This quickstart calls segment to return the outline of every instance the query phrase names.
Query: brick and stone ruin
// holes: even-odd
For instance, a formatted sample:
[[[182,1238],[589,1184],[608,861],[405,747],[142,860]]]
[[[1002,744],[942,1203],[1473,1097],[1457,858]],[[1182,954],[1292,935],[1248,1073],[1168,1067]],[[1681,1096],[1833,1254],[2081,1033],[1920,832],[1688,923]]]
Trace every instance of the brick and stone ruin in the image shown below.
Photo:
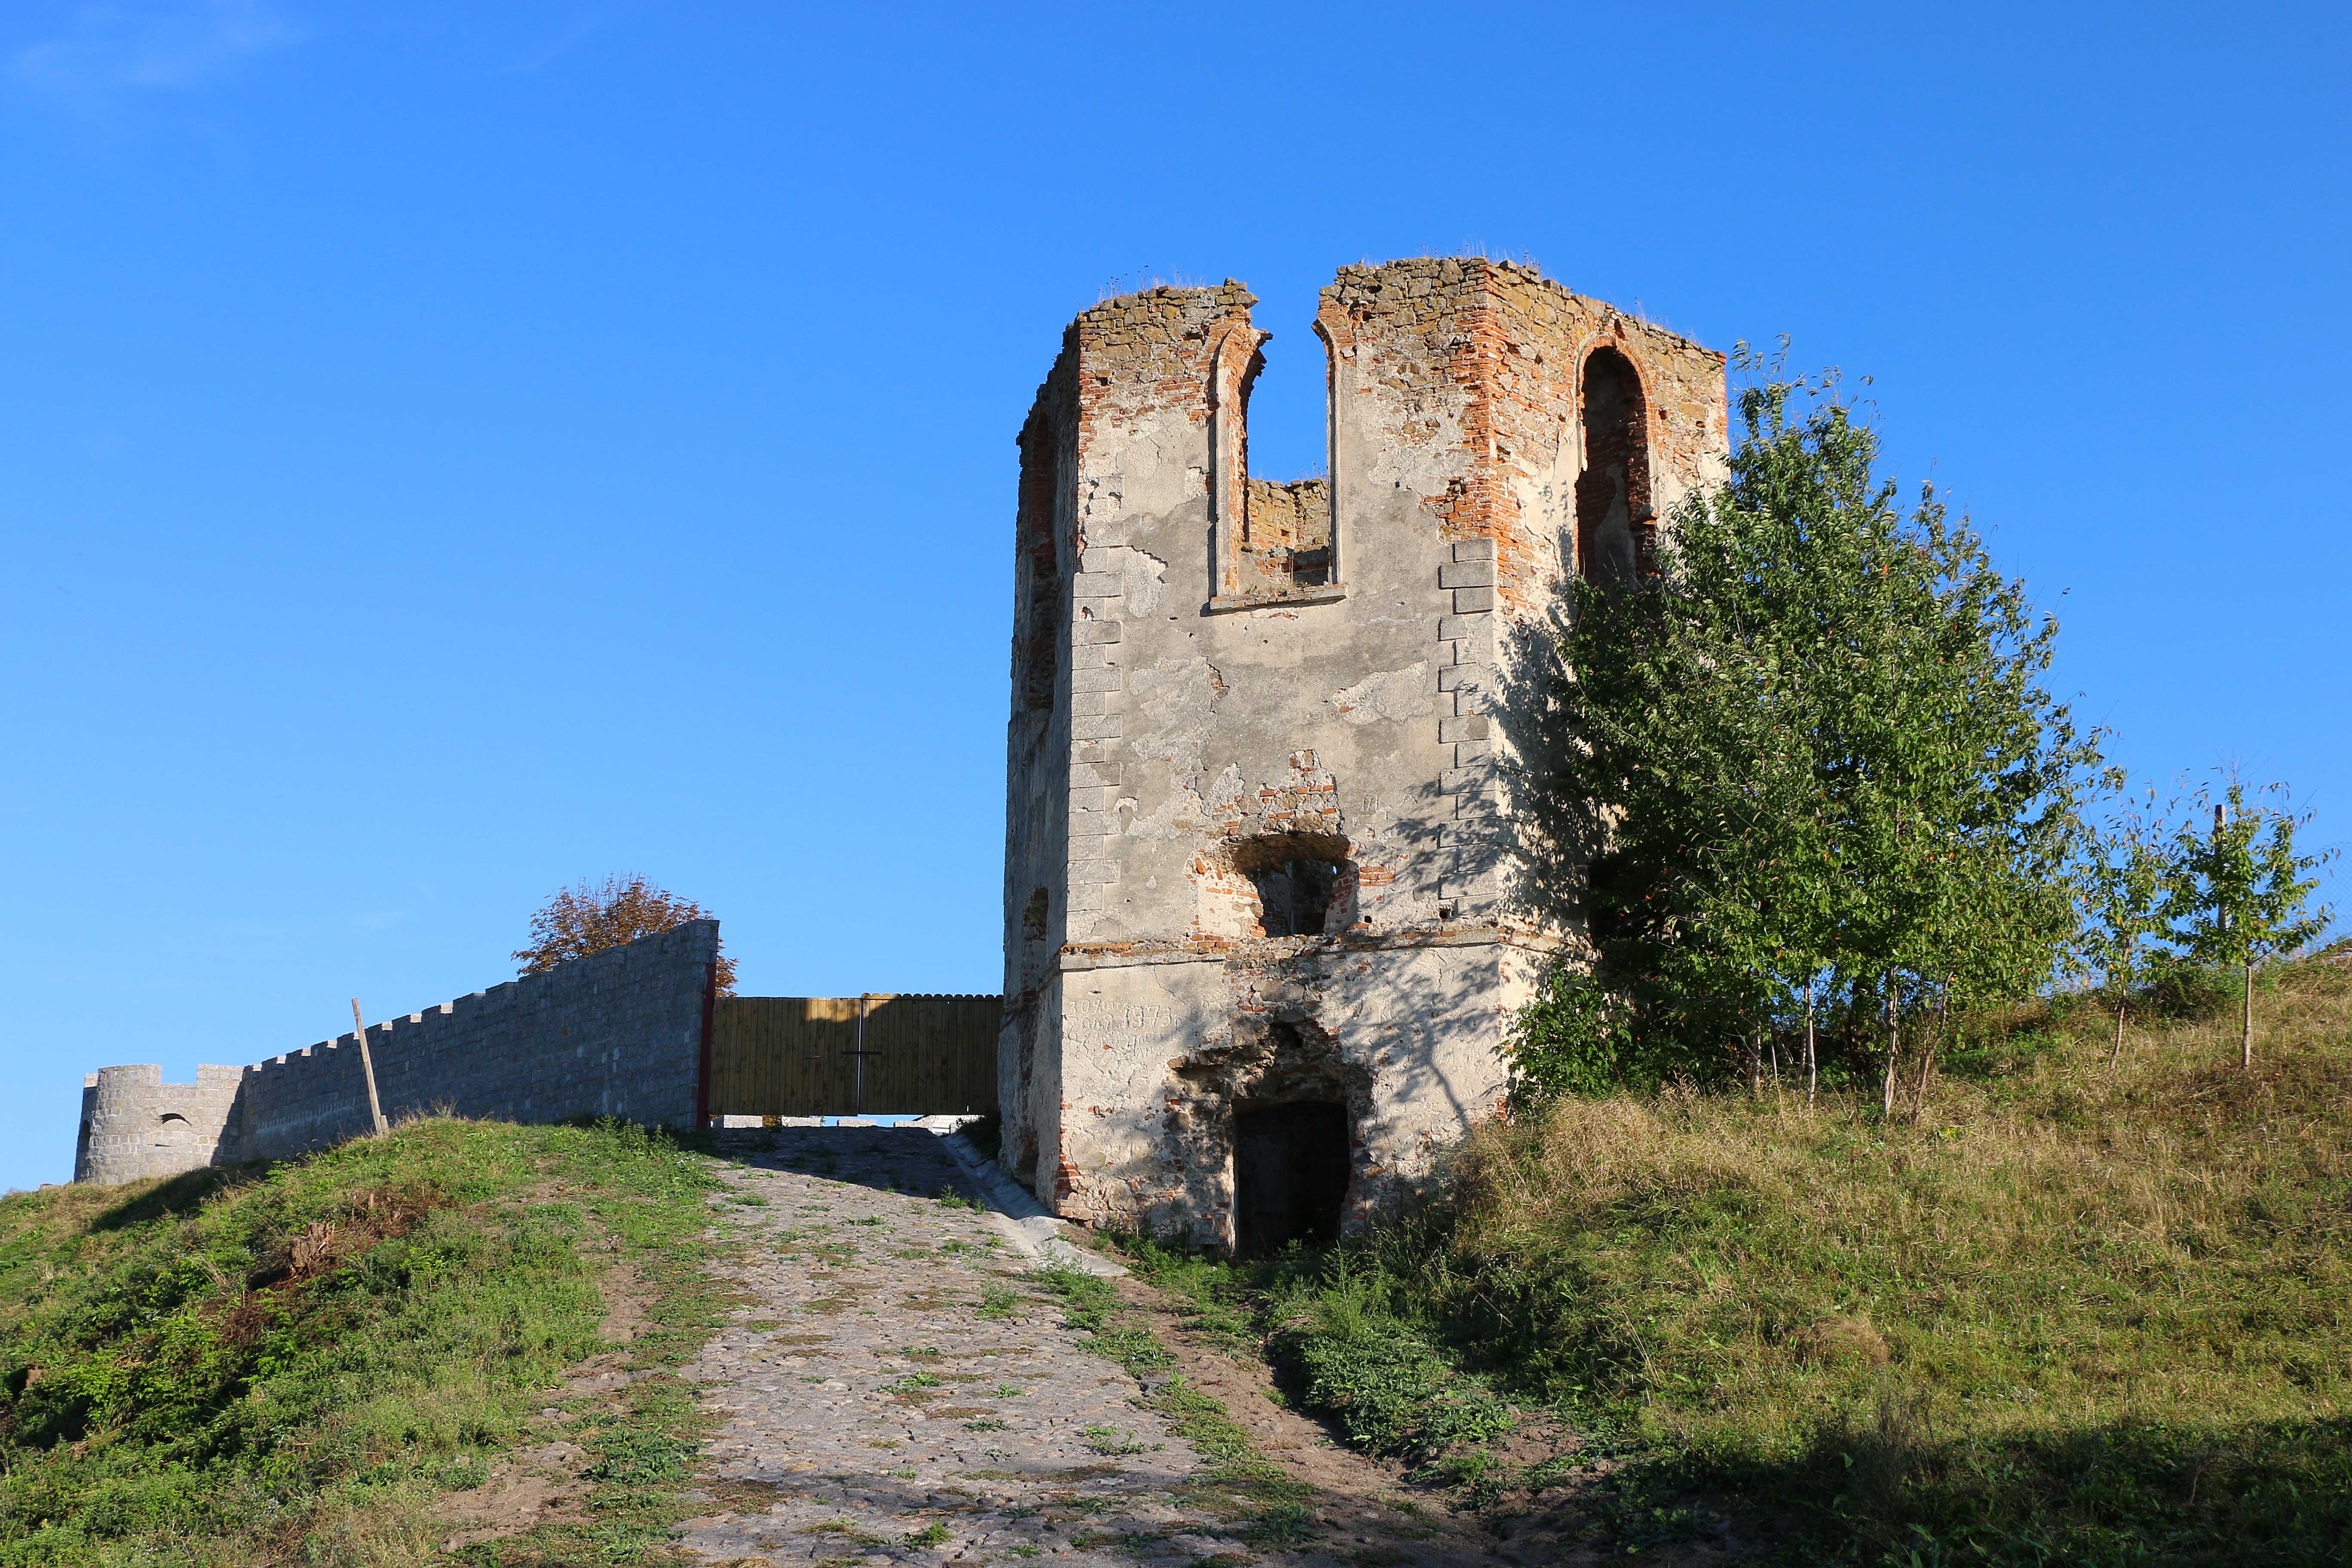
[[[1005,1163],[1061,1215],[1252,1250],[1324,1235],[1360,1216],[1502,1100],[1508,1073],[1500,1048],[1543,963],[1579,931],[1576,855],[1513,777],[1539,765],[1530,721],[1553,689],[1545,658],[1569,574],[1626,582],[1643,571],[1676,498],[1725,474],[1727,430],[1723,356],[1509,262],[1423,258],[1340,270],[1316,313],[1328,386],[1328,474],[1282,484],[1248,474],[1247,411],[1266,344],[1244,287],[1162,288],[1107,301],[1077,317],[1021,432],[1004,918],[1006,1021],[998,1056]]]
[[[994,1048],[1004,1163],[1060,1215],[1251,1251],[1328,1235],[1363,1217],[1503,1099],[1507,1032],[1551,955],[1580,942],[1579,847],[1520,777],[1541,773],[1538,719],[1556,689],[1550,639],[1571,574],[1622,584],[1650,569],[1661,524],[1678,497],[1724,476],[1728,447],[1723,356],[1507,262],[1427,258],[1341,270],[1316,313],[1328,394],[1328,472],[1281,484],[1248,474],[1247,408],[1267,344],[1244,286],[1157,289],[1108,300],[1077,317],[1021,432],[1004,894],[1003,1026]],[[388,1118],[439,1110],[535,1122],[600,1114],[687,1127],[728,1111],[851,1112],[782,1034],[721,1027],[719,1084],[807,1082],[793,1104],[714,1102],[713,1007],[716,922],[700,921],[371,1028],[369,1043]],[[170,1086],[154,1066],[110,1067],[87,1079],[76,1179],[109,1183],[324,1147],[372,1126],[356,1043],[336,1042]],[[986,1082],[987,1023],[965,1049]]]

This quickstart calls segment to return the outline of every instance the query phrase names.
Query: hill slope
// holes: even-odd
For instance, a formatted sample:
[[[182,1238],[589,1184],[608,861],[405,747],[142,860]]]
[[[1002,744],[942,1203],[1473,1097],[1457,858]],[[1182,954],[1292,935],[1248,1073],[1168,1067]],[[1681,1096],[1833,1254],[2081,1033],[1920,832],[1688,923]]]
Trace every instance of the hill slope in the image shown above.
[[[1158,1276],[1193,1289],[1208,1324],[1241,1308],[1308,1401],[1333,1412],[1369,1446],[1450,1451],[1446,1468],[1533,1515],[1556,1508],[1554,1549],[1610,1551],[1735,1531],[1792,1561],[2179,1563],[2352,1561],[2352,975],[2308,963],[2269,978],[2253,1074],[2238,1070],[2234,1016],[2136,1026],[2110,1072],[2111,1020],[2065,1005],[1987,1025],[1934,1087],[1918,1119],[1880,1122],[1874,1090],[1823,1098],[1675,1095],[1570,1100],[1474,1137],[1424,1206],[1322,1259],[1211,1273],[1161,1256]],[[1586,1435],[1583,1447],[1534,1474],[1498,1475],[1475,1447],[1496,1409],[1482,1383],[1527,1405],[1546,1405]],[[1612,1452],[1622,1464],[1602,1483],[1583,1462]]]
[[[700,1158],[633,1128],[525,1127],[433,1119],[277,1167],[204,1171],[167,1181],[12,1194],[0,1202],[0,1563],[247,1563],[289,1559],[322,1563],[417,1561],[438,1541],[430,1504],[446,1490],[481,1483],[492,1456],[516,1444],[563,1368],[602,1350],[607,1268],[626,1260],[653,1283],[657,1330],[633,1347],[642,1364],[677,1358],[709,1319],[695,1265],[712,1183]],[[643,1453],[691,1417],[658,1375],[635,1382],[579,1530],[583,1560],[615,1561],[677,1517],[636,1481]]]

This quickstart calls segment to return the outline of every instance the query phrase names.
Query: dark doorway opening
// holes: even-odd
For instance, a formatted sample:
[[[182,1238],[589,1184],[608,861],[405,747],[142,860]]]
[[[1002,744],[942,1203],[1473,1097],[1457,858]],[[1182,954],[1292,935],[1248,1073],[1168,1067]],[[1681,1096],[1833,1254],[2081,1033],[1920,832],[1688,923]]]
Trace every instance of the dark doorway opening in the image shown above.
[[[1349,1121],[1343,1105],[1326,1102],[1295,1102],[1235,1111],[1236,1245],[1243,1256],[1257,1256],[1277,1251],[1294,1240],[1318,1246],[1336,1239],[1349,1178]]]

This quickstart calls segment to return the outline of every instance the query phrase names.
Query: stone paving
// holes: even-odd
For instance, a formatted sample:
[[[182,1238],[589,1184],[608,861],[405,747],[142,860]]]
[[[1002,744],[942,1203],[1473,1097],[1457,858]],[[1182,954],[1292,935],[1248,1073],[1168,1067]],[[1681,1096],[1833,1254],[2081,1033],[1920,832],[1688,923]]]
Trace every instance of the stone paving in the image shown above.
[[[1115,1363],[1085,1352],[1055,1299],[1040,1299],[1024,1278],[1034,1266],[971,1201],[978,1189],[939,1137],[925,1129],[790,1128],[735,1145],[716,1205],[736,1221],[746,1245],[737,1273],[741,1310],[685,1375],[709,1385],[709,1406],[725,1421],[707,1447],[712,1514],[689,1521],[681,1546],[709,1561],[824,1564],[1015,1562],[1050,1557],[1057,1568],[1262,1560],[1234,1539],[1246,1521],[1240,1499],[1192,1482],[1202,1462],[1139,1402],[1140,1387]]]

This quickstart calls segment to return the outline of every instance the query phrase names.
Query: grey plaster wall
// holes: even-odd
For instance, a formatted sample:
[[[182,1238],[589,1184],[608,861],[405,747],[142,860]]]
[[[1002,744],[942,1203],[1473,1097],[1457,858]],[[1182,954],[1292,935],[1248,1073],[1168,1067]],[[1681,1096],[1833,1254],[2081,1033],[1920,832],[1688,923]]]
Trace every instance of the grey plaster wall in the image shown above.
[[[589,1113],[683,1127],[696,1122],[707,995],[718,951],[718,922],[704,920],[369,1027],[367,1041],[387,1118],[446,1111],[472,1118],[544,1123]],[[200,1066],[196,1085],[165,1085],[156,1066],[108,1067],[86,1079],[75,1180],[109,1184],[226,1163],[289,1156],[370,1131],[371,1119],[356,1037],[348,1037],[242,1068]]]
[[[1474,1120],[1494,1113],[1505,1084],[1496,1048],[1513,1014],[1528,1000],[1542,955],[1521,944],[1495,941],[1475,929],[1437,933],[1423,943],[1291,939],[1274,951],[1224,962],[1110,957],[1078,961],[1058,976],[1051,1008],[1058,1041],[1057,1165],[1047,1185],[1063,1215],[1223,1246],[1234,1241],[1233,1112],[1242,1106],[1318,1100],[1345,1105],[1352,1131],[1347,1220],[1366,1218],[1398,1179],[1423,1173]]]
[[[1542,772],[1551,637],[1578,557],[1579,486],[1609,485],[1619,528],[1655,529],[1681,495],[1722,475],[1728,443],[1720,356],[1507,263],[1423,260],[1345,269],[1323,296],[1312,341],[1269,374],[1324,375],[1330,401],[1329,566],[1285,581],[1281,545],[1253,528],[1245,408],[1267,342],[1243,286],[1159,290],[1105,302],[1074,322],[1024,433],[1005,887],[1006,1022],[999,1056],[1007,1163],[1060,1213],[1231,1239],[1231,1108],[1304,1098],[1348,1104],[1355,1137],[1350,1207],[1359,1216],[1501,1100],[1508,1025],[1551,954],[1580,944],[1580,861],[1526,784]],[[1251,869],[1268,856],[1311,852],[1339,865],[1320,936],[1272,934]],[[1633,444],[1610,447],[1604,474],[1583,436],[1580,394],[1588,360],[1602,350],[1632,365],[1642,393]]]

